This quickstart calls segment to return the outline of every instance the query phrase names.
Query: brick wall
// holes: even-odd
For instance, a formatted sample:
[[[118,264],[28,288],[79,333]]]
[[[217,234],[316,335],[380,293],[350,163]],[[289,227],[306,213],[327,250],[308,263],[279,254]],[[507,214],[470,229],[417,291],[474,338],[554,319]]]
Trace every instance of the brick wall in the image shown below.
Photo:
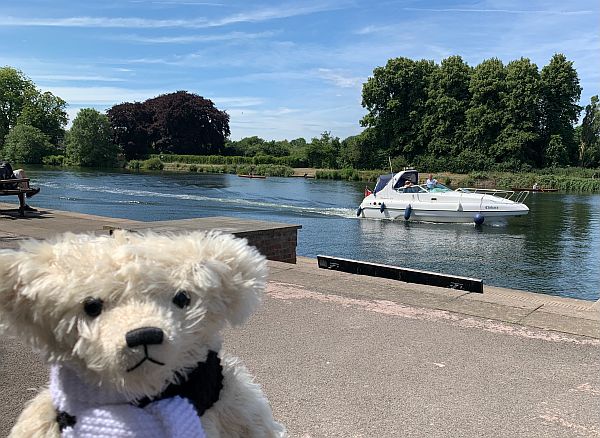
[[[249,244],[255,247],[270,260],[279,261],[296,264],[297,231],[296,227],[284,229],[277,229],[235,233],[236,236],[246,238]]]

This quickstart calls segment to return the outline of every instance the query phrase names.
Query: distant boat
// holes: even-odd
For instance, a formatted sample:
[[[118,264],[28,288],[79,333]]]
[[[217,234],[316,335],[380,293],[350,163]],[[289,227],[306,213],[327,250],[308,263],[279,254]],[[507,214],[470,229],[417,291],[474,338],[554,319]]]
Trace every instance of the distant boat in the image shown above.
[[[515,187],[517,188],[511,188],[512,191],[518,192],[522,192],[526,191],[531,192],[556,192],[559,190],[555,188],[521,188]]]
[[[239,177],[250,178],[254,178],[263,179],[267,178],[266,176],[262,175],[243,174],[242,174],[238,174]]]

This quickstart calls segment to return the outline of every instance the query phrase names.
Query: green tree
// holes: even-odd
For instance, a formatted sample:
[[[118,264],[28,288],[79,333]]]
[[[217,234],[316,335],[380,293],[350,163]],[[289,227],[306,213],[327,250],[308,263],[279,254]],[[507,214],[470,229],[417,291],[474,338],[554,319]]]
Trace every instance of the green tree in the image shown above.
[[[304,138],[300,137],[301,138],[294,139],[290,141],[290,146],[293,148],[304,148],[307,144],[306,140]]]
[[[524,163],[539,167],[542,163],[542,153],[540,137],[540,91],[541,87],[540,76],[537,66],[525,57],[511,62],[505,67],[505,90],[501,95],[502,106],[503,110],[502,129],[497,140],[492,146],[491,150],[494,160],[498,163],[505,163],[510,168],[518,168]]]
[[[566,166],[569,162],[569,152],[568,148],[563,141],[560,135],[555,134],[550,137],[549,143],[546,149],[546,165],[550,167],[562,167]]]
[[[505,113],[503,102],[503,95],[506,89],[505,79],[506,75],[503,63],[499,59],[493,58],[480,63],[473,71],[469,87],[471,95],[471,102],[466,114],[466,123],[467,127],[466,136],[469,147],[487,156],[493,156],[492,147],[496,142],[502,130]]]
[[[66,143],[66,154],[69,162],[76,165],[93,167],[113,165],[117,160],[118,146],[113,143],[110,123],[107,116],[94,109],[86,108],[79,111],[67,136]]]
[[[290,154],[290,146],[288,140],[278,141],[273,140],[264,143],[257,153],[258,154],[280,157],[289,156]]]
[[[466,129],[466,112],[469,106],[471,95],[469,89],[470,78],[472,69],[464,62],[460,56],[452,56],[442,61],[440,67],[435,69],[431,74],[427,93],[426,111],[423,121],[423,135],[427,140],[427,149],[430,154],[438,158],[458,154],[464,147],[464,136]]]
[[[323,168],[337,168],[337,158],[339,153],[340,145],[339,138],[331,136],[330,132],[323,132],[320,138],[313,138],[310,144],[307,145],[307,158],[309,166]]]
[[[21,72],[11,67],[0,68],[0,146],[6,134],[17,124],[30,125],[37,128],[47,136],[52,144],[57,145],[63,139],[67,122],[66,105],[65,101],[49,92],[42,92],[35,87],[34,83]]]
[[[0,70],[0,146],[4,143],[5,137],[9,132],[17,123],[17,119],[21,113],[25,105],[32,97],[36,92],[35,86],[32,81],[25,77],[22,72],[10,67],[2,67]]]
[[[591,98],[591,103],[585,107],[585,115],[581,127],[580,150],[581,164],[585,167],[596,167],[600,166],[600,107],[598,95],[596,95]]]
[[[52,146],[47,135],[37,128],[29,125],[17,124],[10,131],[6,138],[2,151],[2,158],[8,161],[18,163],[42,163],[42,158],[52,150]]]
[[[377,137],[374,132],[373,128],[367,128],[358,135],[349,137],[342,141],[340,150],[339,163],[341,167],[346,168],[364,169],[381,168],[386,167],[388,158],[385,151],[377,144]]]
[[[363,150],[359,135],[348,137],[341,142],[340,153],[338,160],[341,168],[353,168],[358,169],[365,168]]]
[[[236,142],[231,142],[235,144],[235,148],[240,155],[247,156],[255,156],[262,148],[266,142],[265,140],[257,136],[252,136],[243,138]]]
[[[386,152],[393,156],[404,155],[410,158],[415,156],[422,152],[424,144],[422,122],[424,116],[427,97],[427,86],[431,75],[435,68],[433,61],[422,60],[416,61],[402,57],[389,60],[385,67],[377,67],[372,75],[363,86],[362,95],[362,105],[368,110],[368,114],[361,120],[362,126],[373,128],[375,134],[378,138],[377,142],[386,146]]]
[[[304,138],[300,137],[301,138],[294,139],[290,141],[290,157],[295,166],[301,167],[304,166],[308,166],[307,153],[306,154],[307,143]]]
[[[576,71],[573,66],[573,62],[567,60],[563,54],[555,54],[548,65],[541,69],[542,103],[542,131],[543,139],[550,149],[550,139],[556,135],[560,136],[562,145],[567,149],[568,164],[576,164],[578,157],[578,146],[575,141],[574,124],[577,120],[582,109],[578,104],[582,90],[579,84],[579,79]],[[547,157],[548,164],[554,159]]]
[[[52,144],[57,145],[63,140],[68,119],[66,112],[66,102],[59,97],[55,96],[50,92],[40,92],[33,95],[29,101],[25,103],[22,111],[17,120],[18,124],[25,124],[33,126],[37,128],[47,136]]]

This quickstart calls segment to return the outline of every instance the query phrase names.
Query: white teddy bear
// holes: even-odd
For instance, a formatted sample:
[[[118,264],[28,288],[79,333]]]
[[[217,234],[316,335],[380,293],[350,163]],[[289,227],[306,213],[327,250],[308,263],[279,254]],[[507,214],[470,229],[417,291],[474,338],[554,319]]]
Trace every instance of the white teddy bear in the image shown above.
[[[258,306],[266,282],[266,260],[242,239],[219,233],[196,233],[176,235],[139,234],[118,232],[112,237],[67,234],[50,241],[29,241],[18,250],[0,250],[0,323],[2,328],[43,353],[51,365],[50,385],[30,402],[18,419],[10,437],[134,437],[155,438],[178,437],[286,437],[285,428],[274,420],[268,402],[239,360],[221,355],[222,331],[227,323],[236,326],[245,322]]]

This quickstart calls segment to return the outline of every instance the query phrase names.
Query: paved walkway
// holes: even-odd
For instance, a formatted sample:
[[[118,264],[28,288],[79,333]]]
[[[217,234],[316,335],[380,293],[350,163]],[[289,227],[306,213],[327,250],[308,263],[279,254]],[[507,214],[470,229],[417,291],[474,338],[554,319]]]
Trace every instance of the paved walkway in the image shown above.
[[[286,424],[292,436],[305,438],[330,436],[357,437],[600,437],[600,309],[592,302],[560,298],[486,286],[482,295],[318,269],[315,259],[300,258],[296,265],[270,261],[270,280],[263,307],[244,328],[227,331],[225,349],[241,357],[265,389],[278,419]],[[0,340],[0,386],[4,395],[0,404],[0,435],[5,436],[22,405],[46,379],[45,367],[37,358],[13,340]],[[112,219],[50,211],[39,216],[19,220],[0,215],[0,247],[13,247],[25,236],[42,238],[61,231],[95,231],[116,221]]]

